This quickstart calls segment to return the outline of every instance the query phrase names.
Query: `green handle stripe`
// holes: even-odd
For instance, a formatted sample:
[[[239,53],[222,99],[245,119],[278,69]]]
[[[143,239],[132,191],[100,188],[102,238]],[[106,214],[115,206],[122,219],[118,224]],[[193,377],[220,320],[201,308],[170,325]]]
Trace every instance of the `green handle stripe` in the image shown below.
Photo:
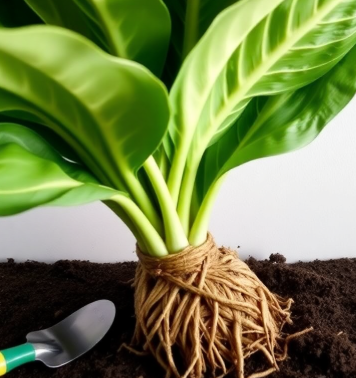
[[[4,350],[0,352],[3,356],[5,360],[6,364],[6,373],[23,364],[34,361],[36,356],[35,350],[32,344],[27,343],[22,345]]]

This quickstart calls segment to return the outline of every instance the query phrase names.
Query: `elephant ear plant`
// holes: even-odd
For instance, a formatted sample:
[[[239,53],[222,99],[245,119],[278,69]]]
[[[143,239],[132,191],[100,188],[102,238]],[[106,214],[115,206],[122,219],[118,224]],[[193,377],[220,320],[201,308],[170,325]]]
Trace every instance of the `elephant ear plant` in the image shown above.
[[[208,231],[209,217],[219,188],[229,170],[252,160],[294,150],[311,142],[331,119],[350,101],[356,91],[356,0],[350,0],[61,0],[0,0],[0,215],[9,216],[40,206],[71,206],[101,200],[117,214],[136,237],[139,260],[135,281],[136,329],[130,349],[152,354],[166,370],[166,377],[203,377],[206,372],[218,378],[234,372],[238,378],[244,378],[244,359],[257,352],[266,358],[269,369],[251,374],[250,378],[264,377],[279,369],[277,362],[286,358],[288,342],[298,335],[284,336],[282,327],[291,321],[291,300],[285,300],[271,293],[232,250],[217,247]]]

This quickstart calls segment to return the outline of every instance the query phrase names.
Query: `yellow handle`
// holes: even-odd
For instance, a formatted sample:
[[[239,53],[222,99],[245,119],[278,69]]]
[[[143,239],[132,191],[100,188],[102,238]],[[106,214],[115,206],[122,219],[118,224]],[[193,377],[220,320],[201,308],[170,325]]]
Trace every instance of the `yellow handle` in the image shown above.
[[[6,366],[7,368],[6,364],[6,361],[2,353],[0,351],[0,376],[2,376],[6,374],[6,369],[7,371]]]

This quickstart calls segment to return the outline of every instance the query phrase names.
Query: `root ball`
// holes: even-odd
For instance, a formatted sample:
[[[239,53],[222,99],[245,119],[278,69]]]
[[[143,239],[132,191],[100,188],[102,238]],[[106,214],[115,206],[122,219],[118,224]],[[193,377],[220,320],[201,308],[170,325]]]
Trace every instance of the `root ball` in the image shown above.
[[[235,370],[237,378],[244,378],[244,360],[256,352],[263,354],[271,368],[254,374],[248,378],[257,378],[264,377],[279,369],[277,362],[286,358],[288,342],[306,331],[287,337],[283,336],[282,329],[285,323],[292,323],[290,310],[292,299],[285,300],[271,293],[244,262],[240,260],[235,252],[226,248],[218,248],[209,234],[206,242],[198,248],[189,247],[180,253],[163,258],[154,258],[137,251],[140,260],[135,277],[135,299],[136,327],[132,345],[143,347],[143,353],[151,353],[166,371],[166,378],[202,378],[207,371],[215,377],[223,377]]]

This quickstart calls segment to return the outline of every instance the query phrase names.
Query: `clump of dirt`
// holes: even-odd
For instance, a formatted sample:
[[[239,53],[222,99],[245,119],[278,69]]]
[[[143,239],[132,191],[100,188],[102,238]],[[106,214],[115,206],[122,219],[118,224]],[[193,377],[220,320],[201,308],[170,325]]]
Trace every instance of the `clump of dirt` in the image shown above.
[[[273,263],[284,263],[286,262],[286,258],[282,255],[278,253],[274,254],[271,254],[269,258],[269,261]]]
[[[133,262],[113,264],[99,264],[75,261],[59,261],[53,264],[47,264],[35,262],[17,263],[10,258],[7,263],[0,263],[0,336],[2,349],[25,342],[25,337],[28,332],[49,327],[83,306],[98,299],[108,299],[114,302],[117,308],[117,315],[113,326],[109,332],[95,348],[79,359],[59,369],[50,369],[38,362],[21,367],[9,373],[9,378],[84,378],[163,378],[165,373],[151,357],[138,357],[124,350],[117,352],[122,342],[129,342],[133,333],[135,321],[134,317],[133,292],[131,285],[136,266]],[[289,359],[280,364],[281,371],[273,374],[270,378],[356,378],[356,259],[344,259],[292,264],[285,264],[283,255],[271,255],[270,260],[260,261],[251,258],[246,262],[271,291],[285,297],[292,297],[295,301],[292,310],[294,325],[286,326],[285,331],[291,334],[312,326],[315,330],[296,340],[292,341],[289,347]],[[257,353],[246,361],[246,375],[266,369],[263,364],[264,358]]]

